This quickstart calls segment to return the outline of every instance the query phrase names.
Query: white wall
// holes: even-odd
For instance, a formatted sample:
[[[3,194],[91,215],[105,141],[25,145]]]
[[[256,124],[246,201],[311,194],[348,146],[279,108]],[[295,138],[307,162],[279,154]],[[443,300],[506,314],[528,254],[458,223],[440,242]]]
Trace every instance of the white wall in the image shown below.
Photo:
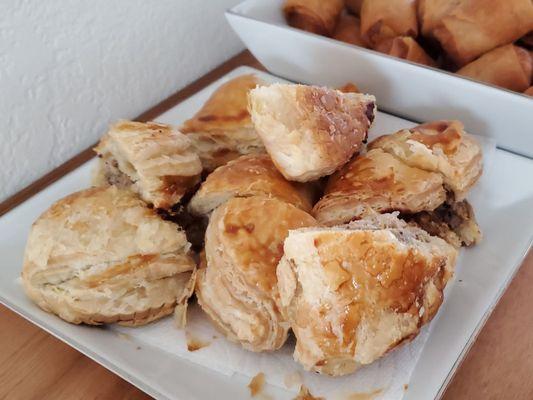
[[[24,187],[96,141],[111,121],[121,118],[132,118],[210,70],[244,48],[225,20],[223,11],[240,0],[1,0],[0,15],[0,201]]]

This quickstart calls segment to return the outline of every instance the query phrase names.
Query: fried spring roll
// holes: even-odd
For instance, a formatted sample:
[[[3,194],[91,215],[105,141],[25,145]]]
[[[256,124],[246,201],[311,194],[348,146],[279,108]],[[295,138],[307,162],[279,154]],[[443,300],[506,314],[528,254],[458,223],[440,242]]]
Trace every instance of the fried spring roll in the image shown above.
[[[364,39],[373,47],[383,40],[390,39],[399,36],[409,36],[416,37],[418,33],[418,28],[416,2],[415,0],[364,0],[361,9],[361,33]]]
[[[344,0],[287,0],[283,8],[286,19],[289,25],[303,30],[322,35],[331,36],[334,30],[339,16],[344,6]]]
[[[383,41],[378,44],[375,48],[378,51],[395,57],[430,66],[436,66],[437,64],[412,37],[397,37],[396,38]]]
[[[528,51],[515,45],[510,44],[495,49],[485,54],[457,71],[458,74],[488,83],[512,90],[522,92],[530,86],[532,73],[532,58]]]
[[[360,20],[356,17],[346,14],[340,15],[340,17],[332,37],[335,39],[351,44],[359,46],[365,47],[364,41],[361,36],[360,27]]]
[[[457,1],[443,0],[418,0],[418,18],[420,26],[420,31],[423,36],[433,37],[433,31],[439,23],[441,19],[452,11],[457,4]]]
[[[447,55],[458,67],[464,66],[481,55],[495,48],[512,42],[520,38],[533,29],[533,2],[529,0],[459,0],[446,4],[441,0],[422,0],[420,11],[423,32],[430,29],[429,35],[436,38]]]

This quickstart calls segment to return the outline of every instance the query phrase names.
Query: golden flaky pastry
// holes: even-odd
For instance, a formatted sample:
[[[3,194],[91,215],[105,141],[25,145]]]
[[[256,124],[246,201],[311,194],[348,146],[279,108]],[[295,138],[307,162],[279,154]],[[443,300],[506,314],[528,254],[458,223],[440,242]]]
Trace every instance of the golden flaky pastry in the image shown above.
[[[343,93],[337,90],[320,87],[291,84],[274,84],[269,86],[258,87],[250,92],[250,109],[255,127],[274,163],[280,171],[287,179],[302,182],[314,180],[332,173],[343,165],[360,149],[374,118],[376,108],[374,96],[355,93]]]
[[[199,182],[202,169],[200,160],[192,147],[189,139],[173,127],[153,122],[144,123],[129,121],[121,121],[111,127],[109,131],[101,140],[95,149],[100,159],[93,182],[96,186],[111,185],[130,189],[138,193],[142,199],[158,208],[168,208],[179,202],[184,194]]]
[[[218,168],[208,176],[189,203],[189,209],[193,214],[200,215],[208,214],[221,204],[233,197],[246,197],[257,196],[276,197],[296,206],[310,213],[311,207],[310,199],[284,178],[276,168],[267,154],[245,155]]]
[[[240,343],[245,348],[252,351],[264,351],[279,349],[286,339],[289,326],[279,312],[276,267],[283,253],[283,242],[289,230],[314,225],[315,221],[310,215],[295,206],[275,198],[252,197],[248,198],[233,198],[213,212],[207,229],[205,251],[207,268],[199,268],[196,292],[199,303],[215,324],[229,339]]]
[[[190,138],[202,162],[204,169],[211,171],[223,164],[244,154],[264,152],[264,146],[256,133],[248,111],[248,91],[264,83],[254,75],[243,75],[226,82],[217,89],[198,112],[181,126],[180,130]]]
[[[163,221],[132,192],[111,186],[107,188],[93,188],[75,193],[60,200],[38,218],[32,227],[26,247],[22,277],[25,290],[29,297],[43,309],[54,314],[71,323],[99,324],[116,322],[126,325],[141,325],[172,313],[176,307],[178,321],[184,322],[186,305],[194,286],[195,264],[188,254],[189,245],[184,234],[172,223]]]
[[[428,171],[436,172],[442,175],[447,188],[454,193],[456,202],[464,199],[468,191],[477,181],[482,173],[482,151],[478,142],[470,135],[465,132],[462,123],[458,121],[452,120],[450,121],[435,121],[420,125],[410,129],[405,129],[390,135],[381,136],[368,145],[370,149],[380,148],[396,157],[408,165]]]
[[[319,222],[328,226],[342,224],[355,219],[361,219],[370,209],[381,213],[393,211],[400,211],[404,213],[414,213],[426,210],[434,210],[446,200],[446,192],[443,186],[443,177],[439,174],[408,166],[390,154],[380,149],[374,149],[363,155],[357,157],[335,174],[330,177],[324,195],[314,207],[313,214]]]
[[[327,228],[310,228],[291,231],[284,244],[284,255],[277,268],[278,284],[283,315],[289,322],[297,340],[294,356],[306,369],[334,376],[344,375],[355,371],[359,366],[371,363],[401,343],[417,336],[421,326],[432,319],[443,300],[443,289],[453,272],[457,253],[456,249],[441,239],[429,235],[421,229],[409,226],[392,214],[375,215],[372,219],[357,221],[343,227]]]

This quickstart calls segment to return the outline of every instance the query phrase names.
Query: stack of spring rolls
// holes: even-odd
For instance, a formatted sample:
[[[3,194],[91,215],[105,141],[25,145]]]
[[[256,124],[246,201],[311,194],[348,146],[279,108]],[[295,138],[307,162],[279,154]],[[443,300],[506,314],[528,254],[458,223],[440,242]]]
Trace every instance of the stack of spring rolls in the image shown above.
[[[463,76],[533,96],[533,2],[528,0],[307,0],[286,0],[283,11],[288,22],[291,26],[414,62],[451,71]]]

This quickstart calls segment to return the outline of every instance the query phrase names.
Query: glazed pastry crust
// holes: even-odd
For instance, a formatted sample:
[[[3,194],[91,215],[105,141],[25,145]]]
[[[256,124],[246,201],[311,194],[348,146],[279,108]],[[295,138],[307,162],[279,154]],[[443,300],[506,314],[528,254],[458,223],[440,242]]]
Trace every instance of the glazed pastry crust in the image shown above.
[[[252,351],[265,351],[279,349],[286,340],[289,327],[279,312],[277,304],[279,297],[277,288],[276,267],[283,253],[283,242],[289,230],[312,225],[316,223],[310,215],[292,205],[275,198],[249,197],[249,198],[232,198],[213,212],[206,233],[206,243],[205,250],[207,267],[199,269],[196,291],[199,304],[217,326],[229,339],[239,343],[245,348]]]
[[[74,323],[99,324],[116,322],[127,325],[141,325],[171,313],[176,305],[185,306],[194,286],[195,272],[195,263],[188,254],[189,245],[184,234],[173,224],[162,220],[131,192],[111,186],[107,188],[93,188],[75,193],[60,200],[38,218],[32,227],[26,248],[22,276],[27,295],[44,310],[56,314],[65,320]]]
[[[370,219],[357,221],[343,227],[325,228],[310,228],[291,231],[284,244],[284,255],[278,266],[277,273],[281,307],[284,316],[290,323],[297,340],[294,356],[306,369],[334,376],[338,376],[354,372],[359,366],[371,363],[401,343],[416,336],[421,326],[431,320],[442,302],[444,286],[453,273],[457,251],[440,238],[431,237],[421,229],[411,227],[391,214],[377,215]]]
[[[375,100],[374,96],[355,93],[343,93],[337,90],[320,87],[290,84],[275,84],[250,90],[250,110],[255,127],[275,165],[288,180],[304,182],[314,180],[332,173],[350,160],[353,155],[359,151],[374,118],[375,110]]]
[[[151,122],[145,123],[129,121],[121,121],[111,127],[109,131],[101,140],[95,149],[100,159],[98,167],[93,179],[93,184],[97,186],[114,185],[135,191],[147,202],[152,204],[157,208],[168,208],[180,201],[183,195],[196,184],[199,180],[202,169],[200,160],[194,151],[189,139],[171,126]]]
[[[180,130],[190,138],[205,170],[211,171],[233,159],[245,154],[264,152],[264,146],[256,133],[248,111],[248,91],[264,83],[254,75],[244,75],[233,79],[220,86],[192,118],[184,122]]]
[[[381,136],[368,145],[368,149],[380,148],[396,157],[410,166],[441,174],[448,189],[454,193],[456,202],[463,200],[470,189],[478,180],[482,173],[482,151],[478,142],[470,135],[465,133],[463,124],[458,121],[453,120],[449,121],[435,121],[420,125],[410,129],[405,129],[390,135]]]
[[[360,219],[371,210],[382,213],[393,211],[400,211],[404,213],[414,213],[426,210],[434,210],[446,200],[446,192],[443,186],[443,180],[440,174],[408,166],[390,154],[380,149],[374,149],[363,155],[359,156],[329,178],[324,195],[313,208],[313,215],[322,224],[330,226],[346,223],[354,219]]]
[[[309,213],[311,209],[310,198],[306,197],[281,175],[272,162],[269,156],[265,154],[259,155],[245,155],[218,168],[209,175],[189,203],[189,210],[196,215],[208,215],[217,207],[233,197],[244,197],[259,196],[274,197],[292,204]]]

